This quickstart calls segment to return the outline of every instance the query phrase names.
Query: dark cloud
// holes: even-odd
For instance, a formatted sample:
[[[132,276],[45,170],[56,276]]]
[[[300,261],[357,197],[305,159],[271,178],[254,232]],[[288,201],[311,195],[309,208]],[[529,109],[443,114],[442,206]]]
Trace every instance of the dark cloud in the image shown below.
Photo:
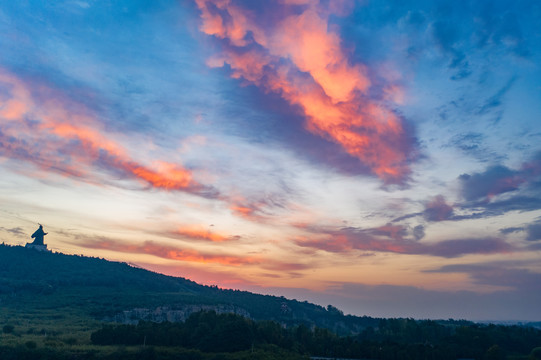
[[[503,97],[509,92],[516,80],[516,77],[513,77],[502,87],[493,95],[484,101],[477,111],[477,115],[484,115],[497,108],[501,107],[503,101]]]
[[[392,220],[391,223],[396,223],[422,215],[425,220],[430,222],[441,221],[457,221],[477,219],[498,216],[511,211],[533,211],[541,209],[541,152],[536,152],[530,161],[524,162],[518,169],[514,170],[502,165],[495,165],[487,168],[483,171],[469,174],[463,174],[458,177],[460,188],[460,193],[464,201],[455,203],[451,205],[447,203],[442,195],[438,195],[427,201],[423,211],[403,215]],[[517,228],[501,229],[502,234],[520,230]],[[532,233],[537,234],[534,227]],[[472,138],[478,138],[473,133]]]
[[[526,240],[531,241],[537,241],[541,240],[541,221],[538,221],[538,222],[528,225],[526,228],[527,235]]]
[[[418,254],[449,258],[458,257],[469,254],[482,254],[509,253],[517,250],[502,239],[493,237],[452,239],[433,243],[419,242],[420,236],[424,234],[424,227],[418,227],[414,228],[410,237],[409,230],[406,226],[388,224],[383,227],[364,229],[350,227],[338,229],[329,229],[318,227],[304,228],[318,235],[317,237],[294,240],[298,246],[310,248],[335,253],[344,253],[353,250],[387,252],[401,254]],[[326,235],[322,239],[320,235]]]
[[[518,267],[525,264],[514,263],[498,262],[499,263],[477,264],[461,264],[447,265],[440,268],[426,271],[426,272],[443,273],[461,273],[468,274],[476,284],[507,287],[513,289],[531,292],[535,291],[540,293],[541,289],[541,273],[532,272],[530,270]]]
[[[541,151],[537,151],[533,156],[531,161],[525,162],[522,166],[521,171],[524,175],[526,177],[531,178],[536,177],[541,175]],[[538,178],[536,184],[539,188],[541,188],[541,182]]]
[[[518,173],[504,166],[499,165],[497,166],[493,166],[480,173],[467,174],[463,174],[458,177],[462,185],[462,194],[465,199],[469,201],[483,199],[504,193],[513,191],[518,189],[519,185],[523,183],[524,179],[520,177]]]
[[[267,92],[254,86],[244,94],[245,98],[238,101],[249,102],[256,108],[260,109],[266,113],[265,121],[256,121],[250,116],[245,114],[232,116],[240,122],[237,136],[249,136],[251,140],[267,144],[273,142],[280,146],[286,146],[294,150],[298,156],[306,159],[312,163],[349,175],[365,175],[370,173],[370,168],[348,154],[337,144],[306,131],[303,117],[300,113],[277,94]]]
[[[431,30],[435,44],[441,49],[444,54],[450,58],[448,67],[456,72],[450,78],[454,80],[459,80],[468,77],[471,73],[466,55],[464,53],[456,44],[461,39],[460,28],[456,26],[455,22],[447,20],[438,20],[432,23]]]
[[[24,237],[29,237],[29,235],[20,227],[10,228],[0,227],[0,230],[2,230],[11,234],[17,237],[23,238]]]
[[[478,238],[464,239],[448,240],[433,244],[427,245],[420,249],[420,253],[424,253],[430,255],[445,257],[449,258],[462,256],[468,254],[482,254],[505,253],[513,252],[515,248],[501,239],[487,237],[489,238]]]
[[[463,133],[455,135],[450,141],[450,145],[451,145],[463,151],[468,153],[477,151],[481,148],[482,144],[486,137],[486,134],[471,132],[466,132],[468,133]]]
[[[496,201],[486,204],[479,204],[479,206],[483,206],[486,210],[482,215],[482,217],[491,216],[495,216],[503,214],[510,211],[532,211],[541,209],[541,197],[526,196],[522,196],[518,195],[505,200]],[[477,207],[477,204],[472,205]]]
[[[487,136],[484,134],[476,132],[467,132],[465,133],[460,133],[452,137],[448,143],[443,147],[450,147],[458,149],[468,156],[472,156],[484,162],[489,162],[493,163],[496,161],[503,161],[506,157],[499,154],[488,146],[485,142]]]
[[[444,197],[441,194],[435,197],[425,205],[425,209],[423,213],[424,216],[427,221],[442,221],[449,220],[453,215],[453,207],[447,204]]]
[[[467,202],[459,205],[463,210],[474,210],[473,214],[455,217],[455,220],[473,218],[487,217],[500,215],[510,211],[531,211],[541,209],[541,153],[537,152],[530,161],[524,162],[517,171],[501,165],[489,167],[483,172],[459,175],[462,196]],[[505,196],[498,196],[504,194]]]
[[[417,241],[422,239],[425,235],[425,229],[423,225],[418,225],[413,228],[413,235],[415,239]]]
[[[524,228],[522,227],[508,227],[510,228],[506,228],[500,229],[500,233],[505,234],[509,234],[511,233],[524,231]]]
[[[422,211],[417,213],[405,214],[405,215],[395,218],[390,222],[392,223],[399,222],[407,219],[412,218],[423,215]]]

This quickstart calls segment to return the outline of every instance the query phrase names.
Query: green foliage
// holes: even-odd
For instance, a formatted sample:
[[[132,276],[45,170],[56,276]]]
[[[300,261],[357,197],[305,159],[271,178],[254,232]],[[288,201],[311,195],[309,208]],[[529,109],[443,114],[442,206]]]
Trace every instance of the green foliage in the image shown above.
[[[312,329],[304,325],[289,328],[285,328],[274,322],[266,321],[254,321],[230,314],[225,315],[212,312],[193,313],[185,323],[157,323],[141,322],[137,325],[108,325],[93,333],[91,339],[94,344],[111,345],[115,344],[134,345],[143,343],[158,346],[177,346],[195,349],[209,353],[219,353],[237,352],[251,348],[261,349],[269,346],[298,354],[345,358],[393,359],[397,360],[418,359],[445,359],[468,358],[494,360],[506,360],[506,353],[522,356],[526,356],[533,345],[541,342],[541,330],[515,326],[480,325],[462,321],[418,321],[411,319],[382,319],[378,327],[368,329],[357,336],[340,337],[327,329],[317,328]]]
[[[140,322],[138,326],[130,325],[107,325],[90,335],[92,343],[102,345],[141,345],[178,346],[197,349],[207,352],[235,352],[249,349],[253,341],[253,322],[240,316],[229,314],[217,314],[213,312],[199,312],[191,315],[185,323],[164,323]]]
[[[63,342],[68,345],[76,345],[78,341],[77,338],[73,337],[69,337],[65,339],[63,339]]]
[[[25,344],[26,347],[30,349],[35,349],[37,347],[37,343],[34,341],[26,341]]]
[[[530,354],[530,359],[535,360],[541,360],[541,347],[536,347],[534,348],[533,348]]]
[[[14,326],[12,325],[4,325],[2,329],[4,334],[9,334],[14,332]]]

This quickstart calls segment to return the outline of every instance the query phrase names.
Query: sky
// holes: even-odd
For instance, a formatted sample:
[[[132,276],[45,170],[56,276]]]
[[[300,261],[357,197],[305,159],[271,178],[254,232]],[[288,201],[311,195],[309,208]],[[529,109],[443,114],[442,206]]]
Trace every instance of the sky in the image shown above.
[[[535,0],[432,1],[278,0],[130,0],[108,1],[79,0],[39,1],[24,0],[0,2],[0,241],[23,246],[41,223],[48,234],[44,240],[53,251],[105,258],[211,285],[287,297],[323,305],[332,304],[350,315],[445,319],[541,321],[541,35],[541,4]]]

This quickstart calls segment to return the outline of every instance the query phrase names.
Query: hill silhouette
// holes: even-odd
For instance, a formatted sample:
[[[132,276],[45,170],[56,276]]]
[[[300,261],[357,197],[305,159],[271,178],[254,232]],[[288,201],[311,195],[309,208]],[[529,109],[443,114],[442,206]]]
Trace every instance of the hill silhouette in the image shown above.
[[[464,320],[379,319],[344,315],[337,309],[279,297],[201,285],[184,278],[167,276],[118,262],[97,258],[38,251],[17,246],[0,245],[0,359],[192,359],[205,360],[218,359],[231,360],[260,358],[274,360],[305,359],[309,356],[388,360],[431,359],[453,360],[459,358],[492,359],[541,359],[541,330],[528,326],[483,325]]]
[[[236,290],[222,289],[215,286],[205,286],[184,278],[164,275],[118,262],[109,261],[104,259],[58,253],[40,252],[18,246],[0,245],[0,300],[3,306],[31,307],[37,309],[60,308],[64,307],[77,310],[95,319],[136,324],[138,320],[168,321],[184,321],[191,313],[202,310],[213,310],[219,313],[234,313],[257,320],[273,320],[288,327],[301,324],[326,328],[338,334],[355,334],[369,326],[377,326],[378,319],[345,315],[333,306],[324,307],[306,302]]]

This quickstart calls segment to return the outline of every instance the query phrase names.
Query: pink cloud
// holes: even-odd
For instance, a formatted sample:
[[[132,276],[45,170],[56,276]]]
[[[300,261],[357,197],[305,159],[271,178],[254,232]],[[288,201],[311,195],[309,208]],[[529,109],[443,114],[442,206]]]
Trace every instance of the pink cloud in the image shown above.
[[[166,245],[162,245],[151,241],[147,241],[142,244],[133,244],[107,239],[102,239],[98,240],[88,240],[81,244],[77,244],[88,248],[106,250],[124,253],[147,254],[166,259],[183,261],[187,262],[204,263],[213,263],[231,266],[236,266],[253,264],[257,264],[261,261],[255,257],[245,256],[247,257],[240,256],[206,253],[191,249],[181,249]]]
[[[188,239],[201,240],[215,242],[221,242],[239,239],[239,236],[230,236],[218,233],[210,230],[210,228],[206,228],[200,225],[193,225],[189,226],[183,226],[179,228],[172,232],[173,235],[188,238]]]
[[[401,118],[381,104],[384,98],[403,98],[396,85],[390,84],[379,100],[370,98],[367,93],[371,88],[370,69],[362,64],[351,64],[338,34],[329,30],[328,17],[333,8],[324,9],[318,1],[302,1],[304,11],[293,13],[290,1],[280,3],[276,10],[280,12],[281,20],[266,27],[260,24],[269,23],[230,0],[196,0],[201,13],[201,31],[223,40],[224,47],[222,52],[208,63],[212,66],[221,66],[227,63],[231,68],[233,78],[241,78],[266,90],[279,94],[292,105],[298,106],[306,119],[305,128],[313,133],[338,144],[350,155],[357,158],[383,180],[390,183],[403,181],[410,173],[408,162],[413,156],[413,141]]]
[[[101,181],[95,174],[98,168],[136,180],[155,188],[170,190],[180,190],[195,193],[210,193],[212,189],[206,187],[194,180],[191,171],[179,164],[162,161],[155,161],[150,164],[144,164],[134,158],[129,150],[116,141],[97,119],[82,105],[69,100],[61,94],[41,84],[35,84],[24,81],[9,73],[0,69],[0,87],[6,89],[7,95],[0,99],[0,156],[29,162],[42,169],[96,183]]]
[[[216,264],[235,268],[249,266],[256,266],[262,269],[283,273],[299,275],[296,271],[305,270],[315,266],[309,263],[283,261],[264,257],[257,255],[234,255],[217,252],[203,252],[193,249],[180,248],[151,241],[145,241],[144,243],[136,244],[105,238],[89,239],[80,240],[75,244],[86,248],[112,251],[121,253],[138,254],[146,254],[169,260],[174,260],[186,263]]]

